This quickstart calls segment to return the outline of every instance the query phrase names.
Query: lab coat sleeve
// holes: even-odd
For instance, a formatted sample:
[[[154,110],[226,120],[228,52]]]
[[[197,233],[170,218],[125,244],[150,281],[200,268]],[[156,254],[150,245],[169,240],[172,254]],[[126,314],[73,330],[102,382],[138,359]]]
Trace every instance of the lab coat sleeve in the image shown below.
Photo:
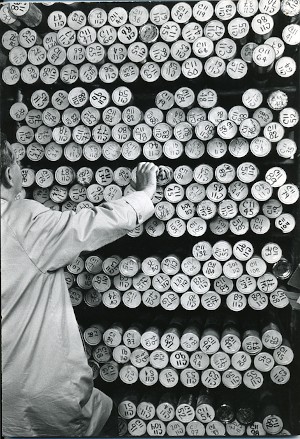
[[[122,237],[152,216],[154,212],[154,206],[148,195],[141,190],[128,195],[118,200],[106,203],[92,209],[82,209],[77,213],[69,211],[59,212],[48,209],[42,209],[31,217],[31,223],[25,229],[23,238],[24,248],[35,265],[42,271],[53,271],[69,264],[83,251],[94,251]]]

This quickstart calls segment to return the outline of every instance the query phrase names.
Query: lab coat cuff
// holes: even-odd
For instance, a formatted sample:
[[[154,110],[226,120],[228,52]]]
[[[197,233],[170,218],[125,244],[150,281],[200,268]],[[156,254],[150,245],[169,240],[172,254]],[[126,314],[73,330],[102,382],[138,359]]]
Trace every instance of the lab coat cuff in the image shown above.
[[[150,198],[145,191],[138,191],[133,193],[132,193],[124,197],[124,199],[135,211],[137,215],[137,225],[141,224],[151,217],[154,213],[154,206]]]

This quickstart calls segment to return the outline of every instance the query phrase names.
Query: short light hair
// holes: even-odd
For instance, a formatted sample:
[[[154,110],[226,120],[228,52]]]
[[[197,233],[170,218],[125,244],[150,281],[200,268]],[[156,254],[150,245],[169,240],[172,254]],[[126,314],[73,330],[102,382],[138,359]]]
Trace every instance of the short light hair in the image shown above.
[[[10,146],[9,142],[8,142],[5,134],[4,133],[0,133],[1,143],[1,158],[0,162],[1,178],[1,184],[6,187],[8,187],[7,179],[6,178],[5,173],[8,167],[12,166],[15,161],[15,156],[13,151]]]

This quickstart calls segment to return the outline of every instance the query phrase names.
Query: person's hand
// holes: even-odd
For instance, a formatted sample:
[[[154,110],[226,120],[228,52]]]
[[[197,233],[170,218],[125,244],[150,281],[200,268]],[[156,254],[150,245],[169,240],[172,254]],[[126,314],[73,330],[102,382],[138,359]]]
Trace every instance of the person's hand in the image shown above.
[[[137,191],[142,191],[146,192],[149,197],[152,198],[156,191],[157,184],[156,180],[156,176],[158,171],[158,167],[150,162],[140,162],[137,167],[136,177],[136,181],[134,185]]]

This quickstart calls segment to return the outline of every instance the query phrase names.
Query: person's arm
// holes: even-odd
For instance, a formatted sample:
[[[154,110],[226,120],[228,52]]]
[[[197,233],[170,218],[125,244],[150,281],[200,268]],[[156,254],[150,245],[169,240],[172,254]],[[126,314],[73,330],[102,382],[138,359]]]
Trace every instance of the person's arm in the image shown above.
[[[28,233],[23,237],[24,247],[30,258],[41,271],[53,271],[70,263],[83,251],[94,251],[120,238],[153,215],[154,207],[148,195],[141,191],[129,195],[118,200],[103,204],[102,206],[91,209],[83,209],[77,213],[71,211],[59,212],[44,208],[40,210],[36,216],[32,217],[31,224],[28,224]]]
[[[156,188],[156,166],[142,163],[138,167],[136,188],[140,190],[118,200],[106,203],[92,209],[83,209],[77,213],[68,211],[62,212],[53,211],[41,205],[35,215],[30,217],[30,224],[26,224],[22,239],[26,252],[38,268],[43,271],[53,271],[68,264],[83,251],[94,251],[123,236],[153,215],[154,207],[151,200]]]

